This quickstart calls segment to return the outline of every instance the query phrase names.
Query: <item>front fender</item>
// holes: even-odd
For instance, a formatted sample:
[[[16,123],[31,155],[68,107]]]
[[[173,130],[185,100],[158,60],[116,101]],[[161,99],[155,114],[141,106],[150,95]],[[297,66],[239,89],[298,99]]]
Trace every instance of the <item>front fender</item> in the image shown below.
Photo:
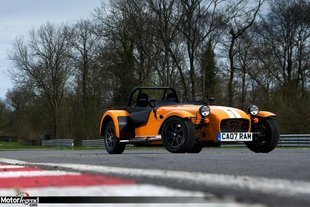
[[[266,118],[271,117],[276,117],[276,114],[273,113],[268,111],[260,111],[257,116],[258,117]]]
[[[101,119],[99,131],[99,135],[102,136],[104,132],[105,124],[107,124],[107,121],[112,120],[114,124],[115,128],[115,132],[117,137],[119,138],[120,136],[120,129],[118,121],[118,117],[122,117],[129,116],[129,113],[127,111],[123,110],[107,110],[103,115]]]
[[[183,118],[187,118],[190,119],[196,117],[196,116],[191,113],[187,111],[173,110],[175,111],[172,111],[166,114],[163,120],[162,121],[162,125],[160,127],[158,134],[161,134],[162,128],[166,120],[170,118],[175,116]]]
[[[172,111],[165,115],[163,122],[167,120],[169,118],[173,116],[177,116],[183,118],[190,118],[188,119],[195,117],[197,117],[191,113],[187,111],[173,110],[175,111]]]

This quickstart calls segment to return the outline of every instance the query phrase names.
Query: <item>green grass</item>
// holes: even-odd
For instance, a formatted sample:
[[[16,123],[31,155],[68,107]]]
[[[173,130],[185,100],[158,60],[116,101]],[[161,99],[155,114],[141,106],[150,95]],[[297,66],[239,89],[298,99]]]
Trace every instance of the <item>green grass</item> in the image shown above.
[[[59,148],[59,147],[34,146],[28,145],[24,145],[20,143],[16,142],[0,142],[0,151],[3,150],[27,150],[36,149],[49,149],[68,150],[72,150],[71,147],[63,147]],[[128,146],[127,145],[126,150],[141,150],[156,149],[160,149],[164,147],[153,146],[149,147],[141,146],[143,147],[140,147]],[[74,146],[73,150],[100,150],[104,150],[104,147],[92,147],[88,148],[80,146]]]
[[[44,149],[73,149],[70,147],[71,148],[66,148],[62,147],[62,148],[57,147],[45,146],[40,146],[24,145],[18,142],[0,142],[0,151],[7,150],[24,150],[39,149],[37,150]]]
[[[24,145],[20,143],[16,142],[0,142],[0,151],[3,150],[24,150],[39,149],[37,150],[44,149],[50,149],[67,150],[72,150],[73,149],[71,147],[58,147],[42,146],[38,146]],[[87,148],[80,146],[76,146],[75,148],[74,146],[73,150],[96,150],[105,149],[102,147],[91,148]]]
[[[47,148],[45,147],[37,146],[23,145],[17,142],[0,142],[0,150],[12,150],[29,149],[38,149]]]

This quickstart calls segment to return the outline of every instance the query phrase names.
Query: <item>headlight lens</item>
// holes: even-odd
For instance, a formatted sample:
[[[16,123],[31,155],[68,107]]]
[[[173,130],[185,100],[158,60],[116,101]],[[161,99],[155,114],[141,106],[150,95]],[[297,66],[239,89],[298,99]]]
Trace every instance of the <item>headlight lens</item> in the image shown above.
[[[254,116],[258,115],[259,111],[259,110],[258,106],[254,105],[250,105],[248,109],[248,112],[253,116]]]
[[[202,117],[207,117],[210,113],[210,107],[208,106],[204,106],[206,105],[202,106],[199,108],[199,112]]]

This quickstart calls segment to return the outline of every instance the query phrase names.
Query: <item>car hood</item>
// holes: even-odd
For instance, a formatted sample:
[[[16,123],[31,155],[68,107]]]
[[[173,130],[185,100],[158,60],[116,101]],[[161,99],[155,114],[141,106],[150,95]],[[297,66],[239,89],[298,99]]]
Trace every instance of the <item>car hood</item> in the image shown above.
[[[242,118],[249,119],[249,116],[243,111],[239,109],[235,108],[222,106],[218,106],[210,105],[211,113],[209,116],[214,118],[216,117],[220,119],[227,119]],[[201,106],[202,105],[198,105],[178,104],[180,105],[176,105],[162,106],[158,108],[158,111],[166,112],[175,111],[175,110],[180,111],[185,111],[189,112],[193,114],[193,116],[197,116],[197,113],[199,113],[199,109]]]
[[[220,118],[223,119],[227,119],[242,118],[249,119],[249,118],[248,114],[241,110],[236,108],[231,107],[219,106],[210,106],[211,110],[211,115],[215,115]]]

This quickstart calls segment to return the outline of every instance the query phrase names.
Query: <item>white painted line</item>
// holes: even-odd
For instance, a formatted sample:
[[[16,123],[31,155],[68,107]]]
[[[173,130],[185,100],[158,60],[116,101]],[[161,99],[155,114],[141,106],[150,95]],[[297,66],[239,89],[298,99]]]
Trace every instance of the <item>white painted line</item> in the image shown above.
[[[80,187],[76,186],[68,187],[49,187],[27,188],[23,188],[18,190],[21,192],[27,192],[31,196],[64,196],[62,195],[71,196],[87,196],[91,195],[100,196],[172,196],[183,197],[181,196],[190,197],[202,197],[206,196],[200,192],[196,192],[181,190],[174,189],[166,187],[144,184],[140,185],[122,185],[112,186],[114,185],[106,186],[99,185],[97,186],[86,186]],[[16,196],[16,190],[12,189],[0,189],[0,196]]]
[[[100,186],[68,187],[54,188],[56,187],[38,188],[26,188],[18,189],[19,192],[27,192],[31,196],[88,196],[92,195],[99,196],[106,196],[110,197],[117,196],[139,196],[137,197],[149,196],[153,197],[162,196],[180,197],[199,198],[203,199],[204,203],[182,203],[182,207],[224,207],[266,207],[262,205],[250,204],[240,204],[235,201],[231,199],[224,199],[218,200],[218,198],[211,195],[200,192],[196,192],[183,190],[172,189],[167,187],[151,185],[147,184],[143,184],[141,185],[136,185]],[[105,206],[110,207],[112,206],[119,207],[123,206],[126,207],[130,206],[135,207],[139,206],[144,207],[150,206],[151,207],[180,207],[180,204],[164,204],[166,203],[154,204],[151,203],[147,204],[124,204],[118,203],[120,204],[101,204],[98,206]],[[0,189],[0,196],[16,196],[17,192],[16,189]],[[83,206],[88,207],[93,205],[90,204],[74,204],[74,207],[79,206]],[[39,204],[39,206],[49,206],[51,205],[45,204]],[[68,204],[64,205],[62,206],[68,206]]]
[[[289,196],[301,194],[305,194],[310,196],[310,182],[292,181],[286,180],[244,176],[224,175],[204,173],[196,173],[177,171],[170,171],[150,169],[143,169],[121,168],[117,167],[97,166],[90,165],[70,164],[52,164],[38,163],[36,164],[50,166],[55,166],[77,170],[83,170],[101,173],[110,173],[119,175],[136,176],[144,176],[154,178],[181,180],[189,181],[195,184],[201,185],[221,187],[240,189],[274,194],[279,195]]]
[[[47,171],[43,170],[41,171],[16,171],[0,172],[0,178],[5,178],[22,177],[26,177],[49,176],[56,176],[73,175],[80,175],[81,173],[70,172],[62,171]]]
[[[47,204],[39,203],[38,207],[66,207],[70,206],[75,207],[181,207],[179,206],[186,207],[266,207],[262,205],[252,204],[244,204],[234,203],[214,202],[208,203],[210,202],[207,203],[196,203],[190,204],[186,203],[178,204],[180,203],[174,204],[169,204],[165,203],[155,204],[150,203],[146,204],[147,203],[142,203],[128,204],[130,203],[122,204],[119,203],[115,204],[111,203],[107,204]],[[12,207],[12,204],[1,204],[1,207]],[[14,207],[25,207],[25,204],[14,204]]]
[[[177,171],[171,171],[151,169],[139,169],[115,167],[104,166],[100,166],[77,164],[42,163],[28,163],[28,165],[54,166],[81,171],[87,171],[110,174],[119,175],[145,177],[175,180],[179,182],[184,181],[203,186],[211,186],[228,188],[239,189],[258,192],[269,193],[275,195],[287,196],[302,195],[310,196],[310,183],[301,181],[292,181],[281,179],[276,179],[257,177],[212,174],[208,173],[200,173]],[[5,159],[0,159],[0,162],[7,163],[26,163],[17,160]]]
[[[21,168],[25,168],[25,166],[15,165],[0,165],[0,169],[12,169]]]
[[[31,163],[19,160],[4,158],[0,158],[1,162],[0,160],[0,163],[4,163],[12,165],[24,165],[28,164],[28,165]]]
[[[265,207],[264,205],[252,204],[241,204],[230,198],[224,198],[220,200],[213,195],[202,192],[189,191],[185,190],[173,189],[168,187],[151,185],[149,184],[138,184],[136,185],[128,185],[106,186],[99,185],[97,186],[86,186],[80,187],[76,186],[66,187],[49,187],[27,188],[11,189],[13,188],[0,188],[0,196],[16,196],[18,192],[26,192],[33,196],[88,196],[92,195],[101,196],[163,196],[181,197],[185,196],[206,199],[203,203],[182,203],[182,206],[187,207]],[[89,165],[67,164],[39,163],[28,163],[23,161],[8,159],[0,159],[0,162],[4,163],[49,166],[56,166],[78,170],[84,170],[103,173],[110,173],[122,175],[147,175],[151,176],[155,175],[155,177],[165,176],[169,175],[172,171],[167,171],[135,169],[94,166]],[[163,203],[159,204],[152,204],[138,203],[136,204],[99,204],[94,206],[119,207],[172,207],[180,207],[180,204],[167,204]],[[53,174],[57,174],[59,175],[65,171],[40,171],[45,173],[41,175]],[[40,204],[40,206],[48,207],[57,206],[68,206],[68,204]],[[74,204],[75,207],[86,207],[93,206],[92,204]],[[32,171],[30,176],[38,176],[37,171]],[[75,173],[67,172],[64,174],[81,174],[79,173]],[[0,175],[4,173],[1,171]],[[171,176],[167,177],[171,179]],[[111,170],[107,169],[111,168]]]

